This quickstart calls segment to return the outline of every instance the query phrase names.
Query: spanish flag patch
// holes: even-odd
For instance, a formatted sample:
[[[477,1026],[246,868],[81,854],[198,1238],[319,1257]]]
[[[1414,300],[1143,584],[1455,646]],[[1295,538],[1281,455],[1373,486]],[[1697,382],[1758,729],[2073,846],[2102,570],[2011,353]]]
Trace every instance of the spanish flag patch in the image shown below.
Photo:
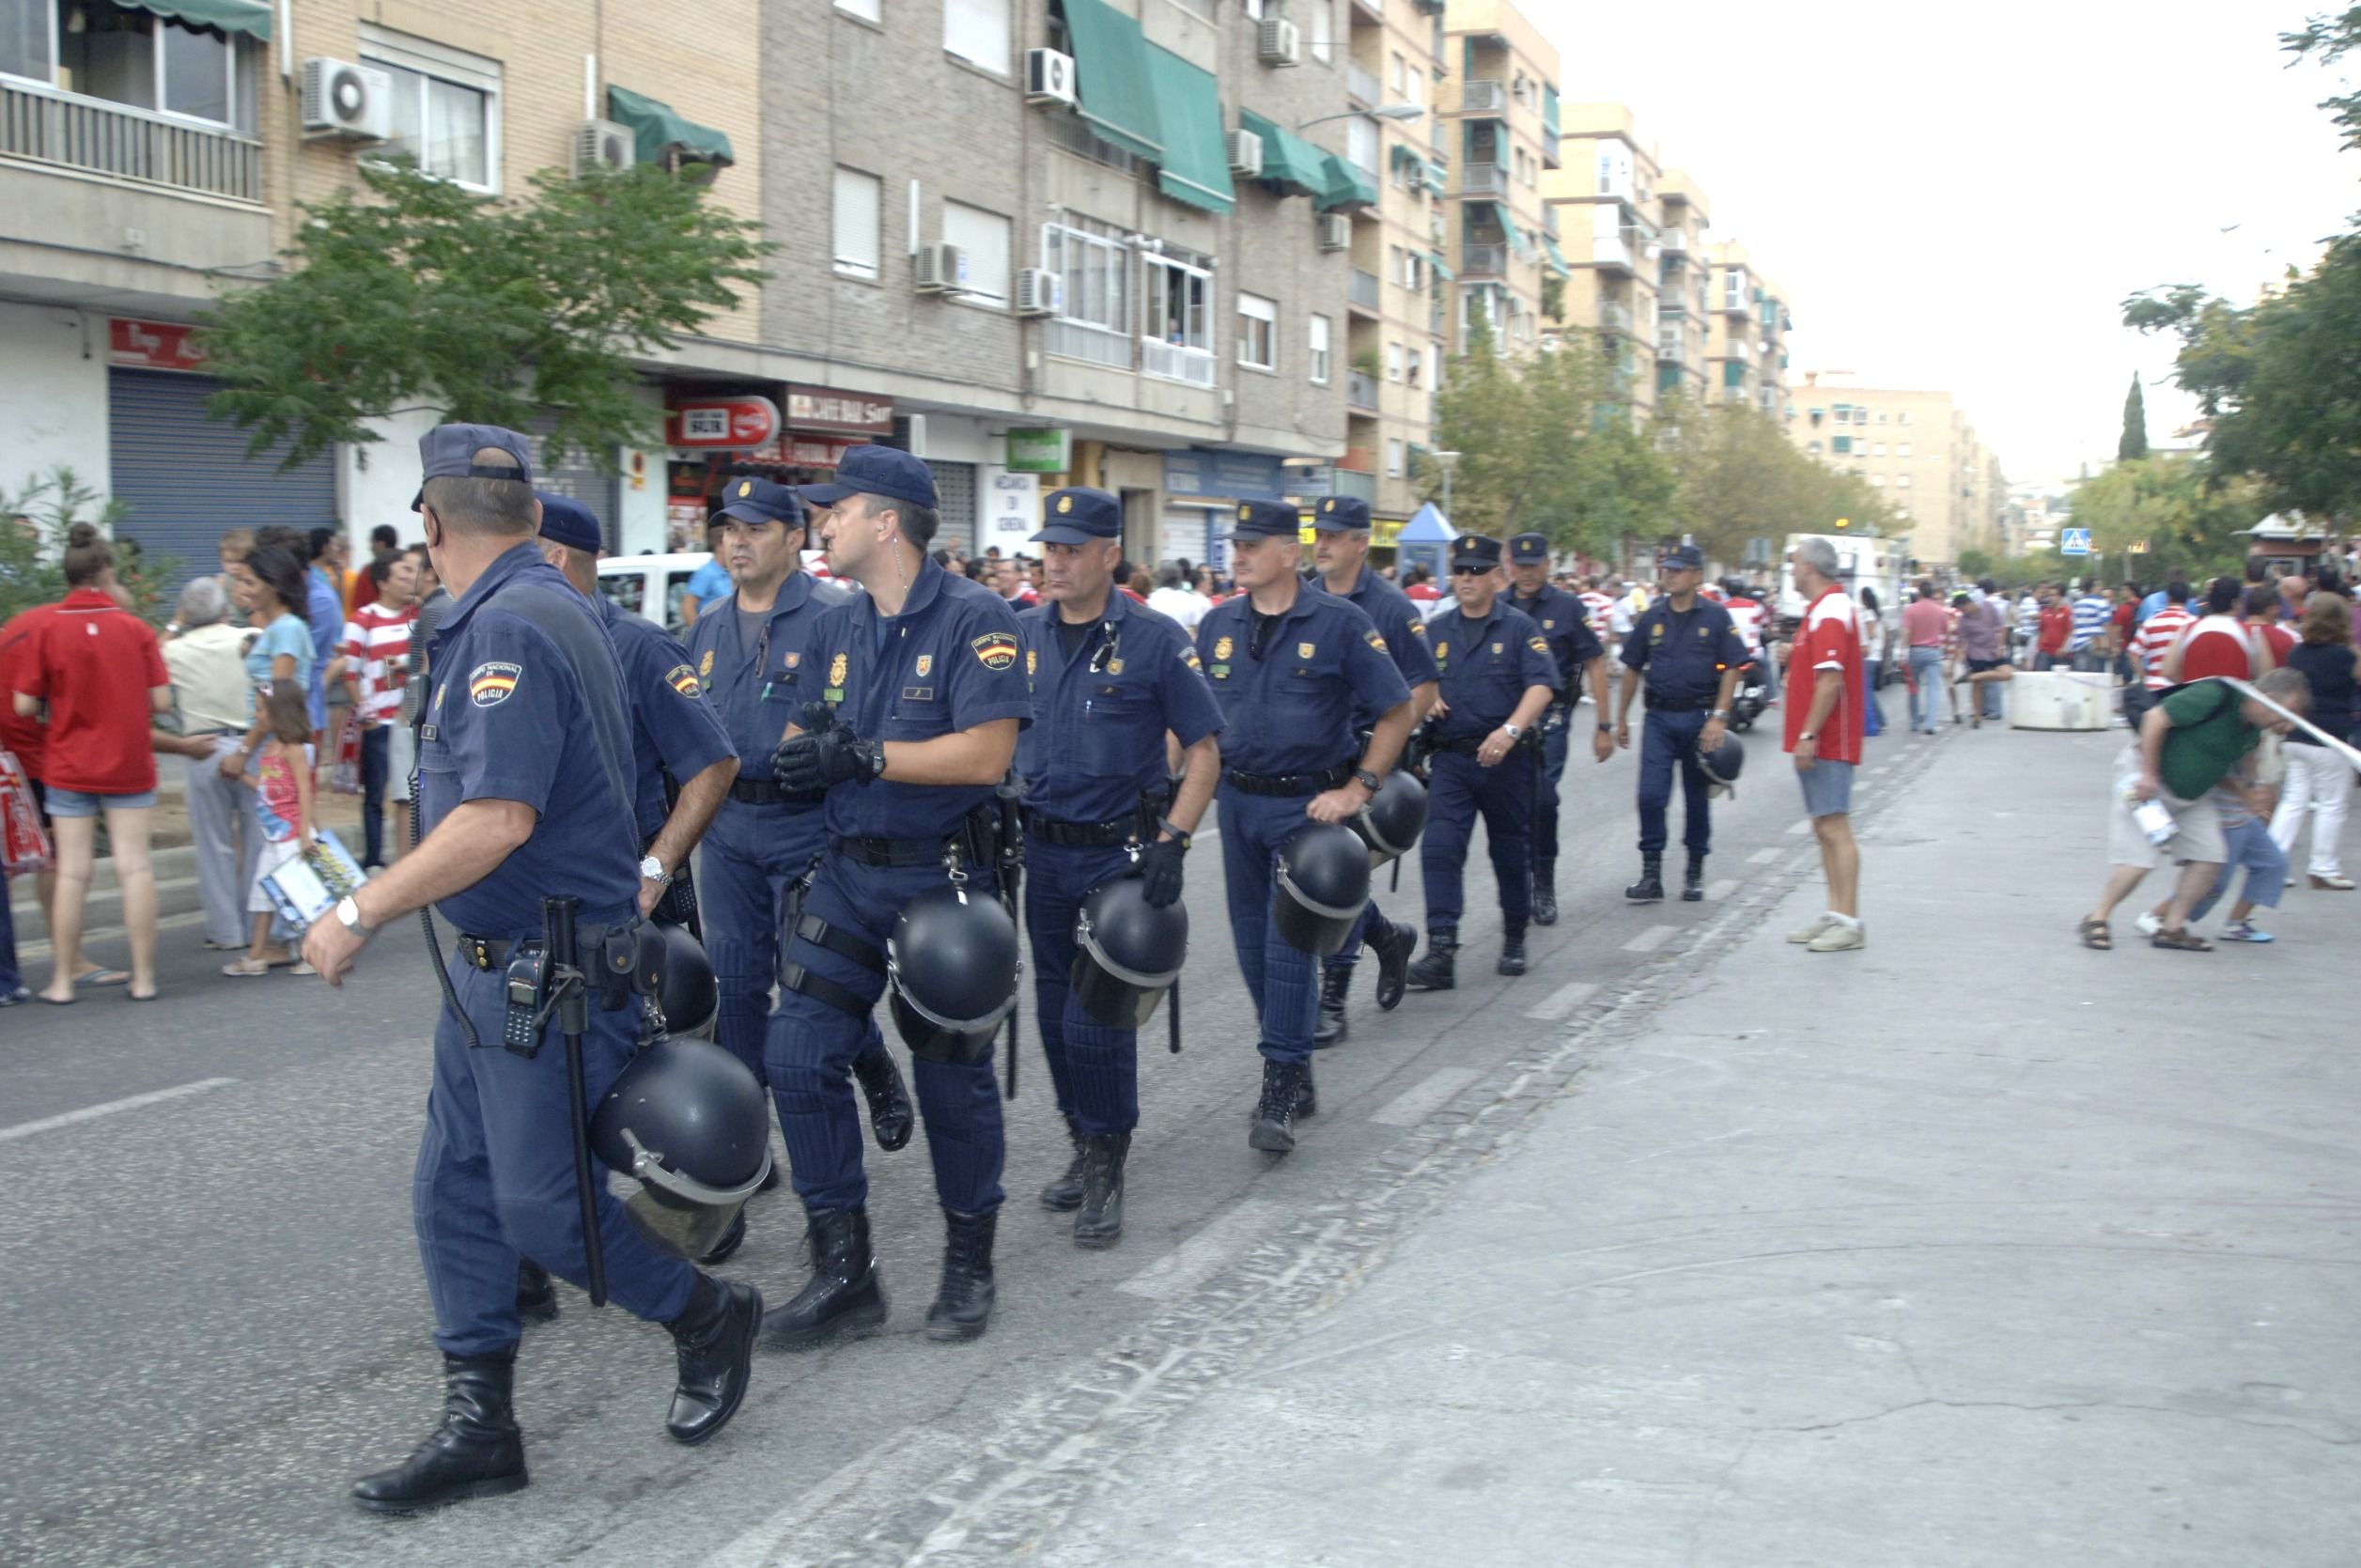
[[[468,688],[471,703],[479,708],[493,706],[506,700],[517,687],[522,673],[520,664],[503,661],[489,661],[475,667],[468,676]]]

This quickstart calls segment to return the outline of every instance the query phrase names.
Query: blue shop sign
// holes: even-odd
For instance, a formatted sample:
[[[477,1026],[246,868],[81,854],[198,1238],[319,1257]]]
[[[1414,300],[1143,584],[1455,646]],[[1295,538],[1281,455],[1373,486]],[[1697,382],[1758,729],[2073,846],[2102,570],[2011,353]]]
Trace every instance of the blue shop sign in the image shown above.
[[[1167,452],[1164,458],[1165,489],[1170,495],[1241,500],[1282,500],[1290,493],[1286,488],[1287,472],[1278,457],[1221,450],[1197,448]]]

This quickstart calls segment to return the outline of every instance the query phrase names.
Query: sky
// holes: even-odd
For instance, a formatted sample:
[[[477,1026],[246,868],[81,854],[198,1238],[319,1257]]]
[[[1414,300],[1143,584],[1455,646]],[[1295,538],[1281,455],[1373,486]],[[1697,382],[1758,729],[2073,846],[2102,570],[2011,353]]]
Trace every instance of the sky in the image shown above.
[[[2196,405],[2169,382],[2173,340],[2142,338],[2120,326],[2121,299],[2152,285],[2196,283],[2243,302],[2291,262],[2306,266],[2361,204],[2361,153],[2342,153],[2321,101],[2361,61],[2332,71],[2280,53],[2276,36],[2303,23],[2307,0],[1997,1],[1984,6],[1770,4],[1701,0],[1679,6],[1518,0],[1559,52],[1561,100],[1623,101],[1666,167],[1685,169],[1706,192],[1711,240],[1736,240],[1784,290],[1794,318],[1791,386],[1809,369],[1855,372],[1853,385],[1951,391],[2013,482],[2058,483],[2113,458],[2131,374],[2143,375],[2151,442],[2196,416]]]

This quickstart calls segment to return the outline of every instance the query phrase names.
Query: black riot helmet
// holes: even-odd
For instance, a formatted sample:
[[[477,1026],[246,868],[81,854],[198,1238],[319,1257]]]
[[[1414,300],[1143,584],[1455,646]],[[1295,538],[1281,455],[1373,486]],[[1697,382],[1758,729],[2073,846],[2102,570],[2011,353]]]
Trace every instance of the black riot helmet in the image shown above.
[[[1708,798],[1727,795],[1734,798],[1734,784],[1744,767],[1745,750],[1735,735],[1725,732],[1720,744],[1713,752],[1701,754],[1698,761],[1708,778]]]
[[[898,915],[887,943],[890,1006],[900,1035],[915,1055],[933,1061],[970,1063],[989,1054],[996,1031],[1017,1003],[1020,941],[1013,920],[996,897],[960,886],[947,885],[921,893]]]
[[[685,927],[673,924],[658,925],[663,946],[659,973],[657,999],[664,1017],[667,1030],[672,1035],[709,1037],[718,1011],[718,987],[712,963],[704,949]]]
[[[1077,950],[1068,979],[1077,997],[1092,1017],[1109,1028],[1137,1029],[1146,1022],[1178,976],[1186,955],[1188,924],[1185,905],[1178,901],[1160,908],[1147,903],[1143,879],[1125,876],[1103,883],[1084,897],[1078,910],[1074,938]]]
[[[1414,846],[1427,820],[1429,805],[1425,785],[1407,768],[1398,768],[1390,771],[1373,797],[1347,825],[1367,846],[1373,866],[1380,865],[1407,853]]]
[[[1310,823],[1291,833],[1280,849],[1271,913],[1281,936],[1288,943],[1322,958],[1342,950],[1368,899],[1370,884],[1370,852],[1357,833],[1341,825]]]
[[[636,1180],[636,1189],[626,1201],[627,1214],[651,1242],[694,1262],[707,1256],[721,1243],[770,1171],[769,1103],[761,1083],[732,1053],[714,1044],[694,1038],[667,1038],[642,1050],[624,1067],[591,1117],[591,1147],[610,1169]]]

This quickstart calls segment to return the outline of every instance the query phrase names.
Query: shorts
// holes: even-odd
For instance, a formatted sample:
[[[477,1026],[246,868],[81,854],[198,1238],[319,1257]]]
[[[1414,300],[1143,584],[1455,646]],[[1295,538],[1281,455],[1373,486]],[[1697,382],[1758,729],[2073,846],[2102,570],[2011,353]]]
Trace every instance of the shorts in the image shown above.
[[[1967,670],[1971,675],[1999,668],[2010,662],[2003,659],[1981,660],[1970,658],[1965,660]]]
[[[2194,802],[2161,790],[2153,799],[2170,813],[2178,831],[2161,846],[2151,844],[2134,817],[2128,788],[2140,775],[2140,757],[2136,749],[2128,747],[2117,756],[2112,775],[2107,860],[2111,865],[2151,869],[2165,862],[2220,864],[2227,862],[2229,852],[2216,804],[2210,795]]]
[[[254,879],[250,885],[247,905],[248,913],[277,914],[278,907],[263,885],[263,879],[301,856],[303,847],[299,836],[283,840],[266,840],[261,847]],[[250,831],[260,831],[255,822],[249,821],[247,826]]]
[[[1856,764],[1818,759],[1810,769],[1797,771],[1808,815],[1813,818],[1848,814]]]
[[[409,723],[394,721],[388,722],[388,798],[396,802],[408,803],[412,798],[410,782],[415,760],[415,731]]]
[[[100,794],[53,787],[46,791],[46,815],[61,818],[88,818],[98,815],[101,809],[150,809],[158,802],[155,789],[131,794]]]

